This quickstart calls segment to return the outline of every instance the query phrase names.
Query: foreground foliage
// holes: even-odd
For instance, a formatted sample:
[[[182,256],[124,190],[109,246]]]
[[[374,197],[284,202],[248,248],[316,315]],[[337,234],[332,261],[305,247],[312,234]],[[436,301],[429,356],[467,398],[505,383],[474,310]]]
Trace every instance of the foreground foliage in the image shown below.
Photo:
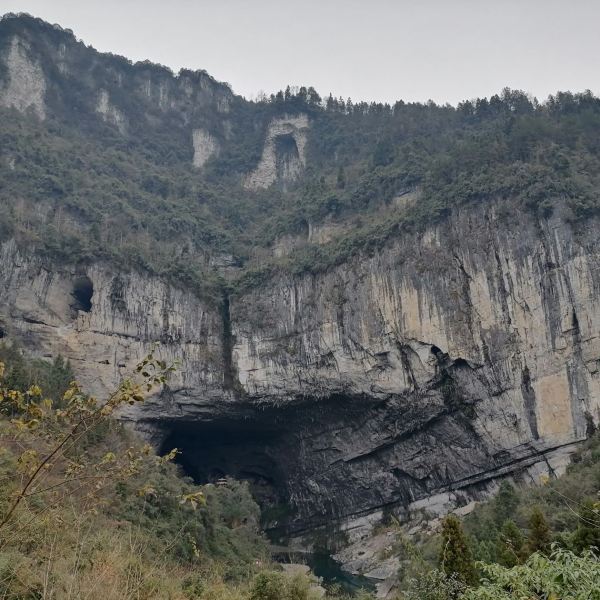
[[[478,563],[482,573],[481,583],[477,586],[469,588],[454,575],[448,576],[442,571],[435,569],[430,571],[421,577],[408,582],[409,589],[402,596],[403,600],[598,600],[600,596],[600,560],[597,554],[590,550],[585,551],[581,556],[555,545],[548,556],[541,553],[533,553],[524,564],[508,568],[496,564]]]
[[[600,600],[600,560],[597,554],[588,549],[579,556],[556,545],[548,557],[540,553],[535,553],[523,564],[509,569],[496,564],[481,564],[483,574],[482,585],[477,589],[468,591],[462,596],[462,600],[520,600],[524,598],[535,600]]]
[[[516,487],[508,481],[502,482],[495,497],[478,505],[472,513],[461,519],[452,514],[444,519],[440,534],[418,538],[412,544],[399,533],[401,542],[397,547],[404,561],[401,576],[402,598],[413,600],[476,600],[575,600],[600,598],[600,561],[597,554],[600,548],[600,434],[590,426],[590,439],[572,456],[572,462],[562,476],[555,478],[544,477],[538,486]]]
[[[174,366],[159,360],[159,348],[140,363],[134,375],[122,381],[115,392],[101,402],[87,396],[73,380],[70,365],[59,358],[51,363],[25,358],[15,345],[0,344],[0,597],[4,600],[66,599],[79,600],[317,600],[324,592],[312,577],[302,573],[287,576],[270,563],[267,544],[259,532],[259,510],[246,484],[229,479],[222,485],[195,486],[190,479],[182,477],[174,461],[176,450],[161,458],[112,416],[121,404],[142,402],[145,395],[161,386]],[[346,600],[340,592],[332,589],[328,597]]]
[[[43,370],[26,360],[16,361],[22,368],[0,366],[0,598],[196,598],[199,590],[230,581],[232,592],[237,582],[248,582],[257,565],[265,560],[266,548],[257,531],[258,510],[245,484],[229,480],[226,485],[197,487],[179,475],[170,455],[158,458],[149,448],[110,416],[123,403],[142,402],[144,394],[162,384],[171,367],[151,355],[139,364],[137,377],[124,380],[115,393],[101,403],[88,396],[73,382],[69,382],[56,402],[43,394],[44,372],[48,383],[56,382],[68,368],[61,360]],[[0,355],[15,355],[15,349],[1,347]]]

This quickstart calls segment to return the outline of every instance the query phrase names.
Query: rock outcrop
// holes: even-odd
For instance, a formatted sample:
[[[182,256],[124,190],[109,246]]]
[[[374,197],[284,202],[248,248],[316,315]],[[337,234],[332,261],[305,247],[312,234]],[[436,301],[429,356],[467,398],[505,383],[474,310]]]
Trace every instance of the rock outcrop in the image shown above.
[[[79,379],[86,389],[101,398],[113,388],[121,376],[131,372],[136,363],[159,342],[156,352],[168,362],[178,360],[180,365],[170,384],[175,397],[183,399],[191,392],[198,395],[194,404],[200,412],[201,397],[206,402],[216,394],[222,400],[222,325],[218,311],[213,310],[191,293],[150,276],[137,273],[117,273],[107,265],[98,264],[84,268],[49,265],[34,257],[22,254],[11,241],[2,245],[0,255],[0,314],[2,333],[20,339],[35,356],[46,357],[62,356],[71,361]],[[176,402],[171,408],[177,413]]]
[[[99,113],[104,121],[115,125],[122,135],[126,133],[126,119],[122,112],[115,106],[111,103],[108,92],[102,89],[99,93],[98,100],[96,108],[96,112]]]
[[[41,119],[45,119],[45,101],[46,83],[42,69],[38,62],[30,56],[29,44],[15,35],[11,41],[3,61],[7,69],[7,80],[0,87],[0,105],[15,108],[22,112],[31,110]]]
[[[244,185],[247,189],[256,189],[267,188],[277,181],[288,183],[297,179],[306,166],[306,152],[307,132],[309,125],[308,117],[303,114],[299,115],[286,115],[272,120],[268,126],[260,161],[256,168],[245,178]]]
[[[207,160],[219,152],[219,145],[215,137],[205,130],[201,129],[195,129],[192,137],[194,150],[193,163],[195,167],[199,168],[203,167]]]

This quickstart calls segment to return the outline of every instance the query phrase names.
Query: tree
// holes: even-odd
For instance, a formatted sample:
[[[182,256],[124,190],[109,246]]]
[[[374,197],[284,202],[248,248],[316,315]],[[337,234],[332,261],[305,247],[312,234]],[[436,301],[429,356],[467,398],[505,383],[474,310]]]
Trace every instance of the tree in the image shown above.
[[[339,190],[345,188],[346,182],[344,167],[340,165],[337,176],[336,186]]]
[[[282,573],[271,571],[265,571],[256,575],[253,581],[250,592],[250,600],[283,600],[285,597],[285,579]]]
[[[320,96],[314,87],[310,86],[307,91],[308,99],[308,103],[313,106],[318,106],[321,104],[322,100]]]
[[[541,552],[543,553],[547,552],[550,546],[551,538],[551,532],[544,515],[541,509],[536,506],[533,509],[529,519],[529,532],[527,540],[527,549],[529,553]]]
[[[25,391],[8,387],[4,381],[5,365],[0,361],[0,412],[11,417],[8,433],[2,432],[2,442],[9,448],[18,449],[17,467],[21,478],[9,501],[0,514],[0,539],[8,536],[22,525],[15,521],[20,508],[37,503],[47,495],[54,496],[59,489],[63,494],[49,502],[50,506],[60,503],[71,494],[86,489],[92,495],[107,483],[130,477],[135,474],[141,457],[149,453],[151,447],[145,446],[138,451],[131,448],[122,456],[110,451],[92,461],[83,455],[74,458],[74,454],[98,427],[107,421],[118,407],[143,401],[146,394],[164,383],[174,368],[150,354],[136,367],[136,376],[124,379],[113,393],[102,403],[84,393],[75,381],[70,383],[57,408],[51,398],[45,397],[40,386],[33,384]],[[182,501],[197,502],[202,501],[201,495],[190,494]],[[54,364],[58,370],[68,369],[61,359]],[[46,483],[49,476],[53,477],[53,484]]]
[[[454,515],[450,514],[444,519],[442,527],[442,545],[440,553],[439,561],[441,569],[450,577],[454,576],[460,581],[468,585],[476,583],[476,577],[473,559],[460,520]]]
[[[408,590],[402,594],[402,600],[456,600],[464,592],[466,588],[465,584],[454,575],[448,576],[442,571],[434,569],[408,582]]]
[[[579,552],[593,548],[600,550],[600,502],[594,502],[592,499],[588,498],[583,501],[578,509],[579,515],[579,523],[575,532],[574,531],[572,542],[575,549]]]
[[[498,493],[494,500],[494,517],[497,527],[501,527],[503,523],[512,518],[519,503],[519,500],[515,490],[511,483],[507,481],[503,481],[500,485]]]
[[[512,520],[506,520],[499,533],[497,544],[497,562],[506,567],[512,567],[522,563],[523,546],[524,542],[523,536],[520,530]]]
[[[330,93],[327,99],[326,104],[326,110],[331,111],[335,111],[337,108],[337,100],[333,97],[331,93]]]
[[[480,588],[466,590],[460,600],[520,600],[525,599],[572,600],[585,599],[594,600],[599,598],[600,562],[598,556],[587,550],[580,558],[571,552],[560,548],[555,543],[549,557],[539,553],[533,554],[524,565],[519,565],[510,569],[494,564],[477,564],[485,572]]]
[[[373,167],[390,165],[394,158],[394,148],[390,138],[386,138],[379,141],[375,148],[372,159],[373,163]]]

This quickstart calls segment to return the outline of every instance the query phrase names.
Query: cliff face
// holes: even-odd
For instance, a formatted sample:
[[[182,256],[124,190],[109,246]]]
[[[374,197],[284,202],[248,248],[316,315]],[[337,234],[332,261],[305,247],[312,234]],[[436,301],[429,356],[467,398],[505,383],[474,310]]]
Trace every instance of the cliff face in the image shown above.
[[[137,273],[118,273],[106,265],[97,264],[84,268],[50,265],[19,251],[13,242],[2,244],[0,256],[0,311],[2,334],[17,337],[37,356],[54,357],[60,354],[71,361],[79,379],[86,389],[100,397],[112,389],[121,376],[127,373],[158,343],[161,356],[170,362],[178,359],[180,366],[170,385],[179,402],[185,402],[188,394],[197,395],[192,410],[201,410],[202,403],[215,394],[222,398],[222,327],[219,312],[209,309],[192,294],[152,277]],[[174,405],[168,411],[178,412]]]
[[[111,54],[101,54],[76,39],[72,32],[30,17],[16,17],[6,16],[0,22],[0,62],[5,68],[0,77],[0,104],[23,111],[32,106],[38,118],[51,116],[72,121],[82,121],[97,112],[104,117],[112,111],[119,111],[126,117],[136,121],[136,126],[157,127],[156,116],[169,113],[178,119],[179,126],[215,113],[226,116],[234,96],[229,87],[216,81],[205,72],[183,70],[176,76],[167,68],[147,62],[133,64],[125,58]]]
[[[503,206],[496,204],[461,212],[419,234],[400,236],[375,256],[359,256],[326,274],[296,278],[281,276],[259,290],[228,300],[221,309],[207,308],[193,296],[148,276],[115,273],[99,264],[84,271],[48,269],[4,245],[1,274],[5,320],[36,353],[68,356],[85,384],[98,392],[108,387],[159,339],[159,354],[182,365],[166,393],[125,415],[160,444],[183,447],[187,469],[203,480],[226,473],[250,479],[267,505],[285,504],[293,531],[325,524],[333,517],[347,523],[390,510],[425,507],[434,512],[485,493],[495,478],[511,472],[532,478],[562,468],[572,444],[582,439],[600,416],[600,245],[594,220],[576,232],[558,213],[548,220],[523,219],[509,226],[497,216]],[[85,282],[94,285],[88,313],[85,304]]]
[[[263,150],[257,157],[257,166],[239,167],[239,178],[249,190],[266,188],[278,181],[284,183],[294,181],[305,167],[308,120],[306,115],[285,115],[272,119],[256,115],[247,123],[247,102],[232,92],[228,85],[217,81],[204,71],[181,70],[177,75],[168,68],[145,61],[133,64],[124,57],[100,53],[76,39],[72,32],[27,16],[8,15],[0,20],[0,107],[11,108],[42,121],[50,120],[73,125],[93,135],[110,135],[115,132],[136,146],[155,145],[157,138],[171,149],[170,160],[200,168],[212,157],[218,157],[222,149],[230,150],[250,139]],[[110,127],[108,132],[98,128],[99,121]]]
[[[295,436],[293,482],[289,492],[307,521],[328,513],[348,515],[398,503],[407,505],[425,497],[463,488],[474,494],[495,476],[535,464],[544,454],[584,438],[592,420],[598,422],[600,402],[600,321],[597,222],[577,234],[558,216],[543,222],[525,219],[512,227],[501,224],[494,207],[460,212],[443,224],[393,242],[375,257],[356,259],[324,276],[281,280],[232,304],[233,335],[236,341],[233,354],[241,384],[250,396],[266,403],[304,402],[306,423],[303,435]],[[322,412],[310,413],[311,403],[319,403]]]
[[[176,76],[163,67],[100,54],[80,42],[71,33],[28,17],[0,19],[0,109],[13,117],[56,132],[68,129],[72,137],[56,137],[44,160],[37,165],[37,152],[21,155],[22,131],[16,130],[4,138],[8,146],[4,175],[19,177],[9,188],[0,234],[4,240],[17,232],[21,250],[13,240],[2,244],[0,254],[0,336],[18,337],[28,350],[44,358],[61,354],[72,362],[78,378],[93,393],[102,396],[159,341],[158,354],[179,368],[162,394],[121,414],[158,446],[183,448],[182,462],[189,473],[204,482],[227,474],[250,480],[263,506],[273,509],[271,523],[299,532],[336,522],[347,527],[378,519],[384,512],[426,509],[440,513],[488,492],[497,478],[508,474],[537,480],[540,475],[564,467],[568,454],[600,419],[600,244],[597,217],[573,224],[556,199],[571,191],[586,215],[591,212],[590,190],[598,189],[592,178],[582,188],[579,176],[569,179],[569,148],[540,147],[534,154],[552,161],[525,169],[519,153],[515,180],[506,162],[478,196],[474,179],[462,180],[456,204],[450,197],[445,218],[417,233],[395,233],[373,254],[358,254],[317,275],[294,276],[282,268],[258,289],[208,304],[183,287],[141,272],[123,272],[112,264],[91,260],[87,242],[96,235],[99,251],[123,242],[110,229],[122,217],[138,235],[116,255],[124,265],[135,262],[165,273],[164,262],[147,262],[156,256],[131,254],[131,245],[160,246],[168,268],[175,260],[180,279],[199,283],[192,268],[204,260],[208,269],[234,279],[243,261],[235,257],[229,235],[252,240],[282,234],[267,248],[269,242],[245,250],[250,267],[269,254],[292,261],[310,243],[324,253],[363,217],[377,224],[387,214],[392,219],[422,201],[396,154],[352,163],[347,155],[335,170],[320,170],[315,158],[358,151],[370,139],[397,126],[397,142],[411,131],[401,109],[379,124],[358,111],[342,128],[341,120],[350,117],[296,101],[249,104],[204,72],[182,71]],[[95,155],[90,164],[96,178],[87,193],[96,195],[88,204],[83,180],[91,170],[68,161],[54,169],[53,148],[91,139],[109,155]],[[157,165],[177,171],[183,181],[166,180],[164,170],[137,186],[126,185],[151,165],[142,157],[114,180],[103,177],[120,170],[114,150],[135,152],[152,145]],[[279,212],[286,229],[275,224],[245,232],[244,212]],[[352,210],[343,213],[344,159],[352,174],[364,173],[345,198]],[[37,237],[49,236],[46,256],[23,249]],[[542,218],[520,208],[533,197],[539,214],[557,204],[552,217]],[[482,200],[492,189],[510,190],[504,201]],[[308,203],[305,213],[288,212],[289,202]],[[28,188],[29,174],[51,170]],[[438,207],[433,200],[422,210],[432,219]],[[206,238],[201,252],[189,253],[194,241]],[[573,170],[594,156],[576,155]],[[65,264],[74,248],[79,267]],[[35,150],[39,149],[37,131],[28,140]],[[462,165],[447,178],[462,178]],[[517,178],[530,179],[520,193]],[[31,228],[36,213],[44,227]],[[470,150],[467,157],[479,156],[481,147]],[[227,236],[216,225],[225,222]]]
[[[3,106],[15,108],[21,112],[31,109],[42,120],[45,116],[45,98],[46,82],[41,67],[30,55],[30,48],[27,42],[16,36],[10,40],[10,44],[5,53],[4,61],[7,69],[6,81],[0,94],[0,102]]]
[[[254,189],[267,188],[276,181],[289,182],[298,178],[305,166],[306,160],[306,146],[309,123],[307,116],[302,114],[297,116],[284,115],[270,122],[268,126],[261,159],[255,170],[248,174],[243,185],[248,189]]]

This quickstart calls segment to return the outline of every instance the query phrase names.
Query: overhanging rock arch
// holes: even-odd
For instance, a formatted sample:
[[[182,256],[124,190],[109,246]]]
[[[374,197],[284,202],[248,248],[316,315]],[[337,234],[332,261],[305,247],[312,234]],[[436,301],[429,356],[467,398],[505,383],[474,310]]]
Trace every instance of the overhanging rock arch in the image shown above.
[[[273,119],[269,124],[260,161],[256,168],[245,177],[244,188],[254,190],[267,188],[280,179],[284,183],[295,180],[305,168],[306,162],[306,146],[309,123],[308,116],[304,114],[291,116],[287,115]]]

